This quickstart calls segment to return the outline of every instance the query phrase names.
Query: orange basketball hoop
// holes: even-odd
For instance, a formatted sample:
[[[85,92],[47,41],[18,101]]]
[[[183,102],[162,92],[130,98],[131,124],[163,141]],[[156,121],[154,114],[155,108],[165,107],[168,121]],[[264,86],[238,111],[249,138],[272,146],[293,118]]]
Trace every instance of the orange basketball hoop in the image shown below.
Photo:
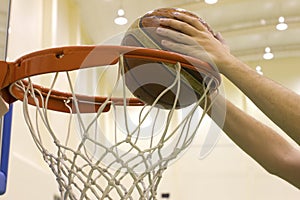
[[[156,199],[156,190],[163,172],[172,160],[176,159],[191,143],[205,114],[210,108],[214,99],[210,95],[219,89],[220,81],[220,76],[216,69],[209,64],[198,59],[176,53],[139,47],[115,46],[74,46],[42,50],[24,56],[14,62],[0,62],[0,85],[2,98],[10,104],[17,100],[23,101],[24,117],[34,140],[44,159],[55,175],[62,195],[66,199]],[[141,59],[148,63],[144,67],[150,67],[152,63],[166,63],[173,66],[174,79],[156,98],[151,105],[147,105],[144,101],[135,97],[127,90],[126,75],[123,63],[125,59]],[[70,72],[74,72],[87,69],[96,69],[111,68],[112,66],[116,68],[116,81],[109,82],[111,89],[104,95],[81,93],[77,91]],[[202,95],[196,98],[194,104],[184,108],[176,107],[181,87],[181,72],[183,68],[199,73],[203,76]],[[58,132],[52,124],[51,110],[56,111],[54,115],[64,115],[68,118],[65,134],[60,126]],[[175,96],[172,108],[164,109],[157,105],[162,95],[172,90]],[[60,85],[58,81],[60,75],[64,75],[63,83],[69,87],[66,91],[55,88]],[[46,74],[52,77],[48,86],[44,85],[43,80],[35,81]],[[136,116],[135,120],[129,115],[132,111]],[[99,81],[95,78],[96,86],[100,87]],[[87,82],[93,78],[88,75]],[[74,132],[72,124],[76,124]],[[114,95],[118,89],[119,95]],[[199,104],[204,110],[199,110]],[[109,81],[112,76],[108,76]],[[91,86],[87,83],[87,88]]]

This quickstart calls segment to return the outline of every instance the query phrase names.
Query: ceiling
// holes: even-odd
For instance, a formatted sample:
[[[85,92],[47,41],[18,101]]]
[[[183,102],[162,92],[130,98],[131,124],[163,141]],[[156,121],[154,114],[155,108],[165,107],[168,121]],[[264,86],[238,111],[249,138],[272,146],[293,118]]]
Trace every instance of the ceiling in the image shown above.
[[[206,4],[203,0],[108,0],[72,0],[79,6],[82,25],[91,43],[96,44],[100,44],[108,40],[114,36],[125,32],[132,22],[138,17],[151,10],[162,7],[179,7],[194,12],[207,21],[216,32],[221,32],[229,46],[233,54],[244,60],[257,60],[261,59],[265,47],[270,46],[276,57],[283,57],[300,56],[300,0],[294,0],[219,0],[218,3],[211,5]],[[6,30],[7,0],[0,0],[0,56],[3,57],[4,53]],[[120,26],[113,23],[117,10],[122,6],[130,23]],[[279,31],[275,29],[279,16],[284,16],[289,28],[284,31]]]
[[[206,4],[203,0],[157,0],[153,1],[145,0],[84,0],[74,0],[80,7],[82,24],[90,40],[95,44],[100,44],[115,35],[126,31],[129,25],[138,17],[153,9],[163,7],[179,7],[194,12],[207,21],[216,32],[221,32],[231,49],[232,53],[244,60],[256,60],[261,59],[266,46],[270,46],[276,57],[300,56],[300,0],[294,0],[219,0],[218,3],[211,5]],[[113,23],[113,21],[116,16],[117,11],[121,7],[125,10],[129,22],[127,25],[120,26]],[[284,31],[278,31],[275,27],[278,21],[279,16],[284,16],[289,28]]]

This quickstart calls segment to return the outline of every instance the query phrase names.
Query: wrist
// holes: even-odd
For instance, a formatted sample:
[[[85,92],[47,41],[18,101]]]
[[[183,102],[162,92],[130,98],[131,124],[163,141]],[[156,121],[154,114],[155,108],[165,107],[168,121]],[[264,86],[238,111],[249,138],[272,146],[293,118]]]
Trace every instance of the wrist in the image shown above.
[[[237,58],[235,57],[231,54],[230,54],[225,57],[227,58],[223,60],[218,64],[217,65],[220,73],[227,77],[231,75],[229,74],[232,74],[232,72],[237,70],[238,68],[243,67],[244,67],[245,64]]]

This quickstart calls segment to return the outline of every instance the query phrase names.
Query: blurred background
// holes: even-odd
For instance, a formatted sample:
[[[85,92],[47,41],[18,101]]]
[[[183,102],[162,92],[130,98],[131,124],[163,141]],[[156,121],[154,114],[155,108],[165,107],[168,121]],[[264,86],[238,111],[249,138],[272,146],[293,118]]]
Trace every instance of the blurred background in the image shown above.
[[[221,0],[217,1],[191,0],[48,0],[12,0],[9,31],[8,60],[12,61],[27,53],[51,47],[75,45],[95,45],[104,43],[114,36],[124,32],[136,18],[154,9],[162,7],[174,7],[186,9],[195,13],[208,22],[215,32],[221,32],[233,54],[254,68],[260,75],[269,77],[300,94],[300,0]],[[299,199],[300,191],[279,178],[269,174],[230,140],[225,134],[221,132],[221,137],[213,151],[205,158],[200,159],[199,153],[201,148],[201,143],[196,140],[183,157],[168,168],[158,189],[158,198],[163,199],[160,194],[169,193],[171,200],[193,199],[226,200],[280,200],[284,199],[291,200]],[[32,140],[21,113],[21,102],[16,102],[14,112],[8,186],[7,193],[0,199],[9,200],[21,199],[30,200],[42,199],[47,200],[54,200],[59,193],[54,176],[43,161]],[[269,120],[233,85],[223,77],[223,85],[226,97],[246,112],[277,130],[281,134],[285,134]],[[7,32],[4,17],[8,11],[5,6],[0,7],[1,24],[0,32],[2,36]],[[5,43],[0,41],[0,53],[3,54]],[[1,5],[5,5],[5,0],[0,0]]]

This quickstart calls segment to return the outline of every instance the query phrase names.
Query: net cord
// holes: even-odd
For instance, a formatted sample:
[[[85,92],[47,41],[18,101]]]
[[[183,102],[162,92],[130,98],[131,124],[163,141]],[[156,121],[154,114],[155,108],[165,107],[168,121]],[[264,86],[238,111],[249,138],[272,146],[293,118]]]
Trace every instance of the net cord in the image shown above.
[[[64,199],[93,199],[88,196],[89,192],[97,199],[115,199],[109,194],[114,190],[123,199],[128,199],[133,200],[133,194],[135,189],[140,196],[140,199],[156,199],[156,191],[161,180],[163,171],[166,169],[170,162],[174,159],[191,144],[205,115],[211,107],[213,102],[213,97],[208,102],[208,97],[210,86],[214,81],[206,76],[203,81],[208,85],[203,87],[204,94],[195,104],[188,115],[184,117],[180,123],[169,133],[171,120],[174,115],[176,103],[180,92],[180,73],[181,67],[180,63],[175,63],[176,76],[173,83],[162,92],[155,100],[152,105],[147,105],[143,106],[139,114],[139,123],[134,130],[130,130],[128,126],[128,120],[125,83],[123,78],[123,93],[124,115],[127,138],[122,141],[118,141],[117,127],[116,120],[114,123],[114,132],[115,144],[109,147],[96,140],[96,136],[92,137],[88,134],[104,111],[104,108],[110,103],[112,107],[116,119],[117,118],[116,107],[115,103],[110,100],[112,93],[110,93],[105,101],[99,108],[93,120],[87,125],[84,124],[80,111],[77,99],[69,73],[65,71],[67,78],[69,87],[71,91],[76,113],[71,112],[73,109],[65,101],[65,105],[70,109],[66,139],[62,144],[52,127],[48,114],[47,104],[59,76],[62,72],[55,73],[50,89],[46,97],[43,96],[40,91],[34,88],[30,77],[28,80],[29,85],[24,85],[21,80],[15,84],[22,89],[24,93],[23,106],[25,120],[28,126],[34,141],[46,162],[52,170],[56,177],[60,187],[61,195]],[[165,126],[160,140],[158,144],[154,144],[154,127],[158,119],[159,111],[156,112],[154,123],[151,131],[152,135],[147,149],[143,150],[138,146],[140,136],[141,126],[162,96],[177,85],[176,96],[173,105],[168,114]],[[71,132],[71,124],[75,116],[78,121],[82,138],[77,147],[73,148],[69,147]],[[53,140],[54,144],[57,148],[56,152],[50,153],[46,148],[43,139],[43,133],[41,127],[41,121]],[[172,154],[166,157],[163,154],[163,146],[177,134],[181,127],[181,131]],[[89,141],[96,147],[100,147],[106,150],[94,163],[94,152],[89,152],[84,145]],[[193,116],[199,105],[202,105],[203,111],[198,124],[194,130],[190,130]],[[120,80],[122,80],[121,75],[125,73],[123,63],[123,55],[120,54],[118,78],[112,90],[115,90]],[[34,99],[36,105],[35,114],[35,122],[32,121],[32,117],[28,105],[28,95]],[[108,153],[117,158],[105,167],[102,163]],[[123,153],[119,152],[118,146],[129,143],[130,148]],[[132,178],[132,185],[122,185],[121,181],[128,176]],[[133,170],[141,164],[145,165],[145,171],[140,174]],[[95,181],[101,177],[107,181],[107,185],[103,187]],[[159,163],[152,163],[151,158],[155,152],[159,157]],[[136,156],[126,160],[127,156],[133,151],[138,152]],[[77,166],[77,161],[79,158],[86,163],[81,166]],[[122,166],[114,170],[109,170],[117,163]],[[131,166],[129,164],[138,158],[142,160]],[[74,190],[79,190],[79,197],[76,196]],[[74,158],[68,158],[66,154],[72,154]],[[96,170],[99,174],[93,177]],[[90,171],[85,172],[84,170],[90,168]],[[184,133],[192,131],[189,135]],[[124,169],[127,173],[123,173]]]

